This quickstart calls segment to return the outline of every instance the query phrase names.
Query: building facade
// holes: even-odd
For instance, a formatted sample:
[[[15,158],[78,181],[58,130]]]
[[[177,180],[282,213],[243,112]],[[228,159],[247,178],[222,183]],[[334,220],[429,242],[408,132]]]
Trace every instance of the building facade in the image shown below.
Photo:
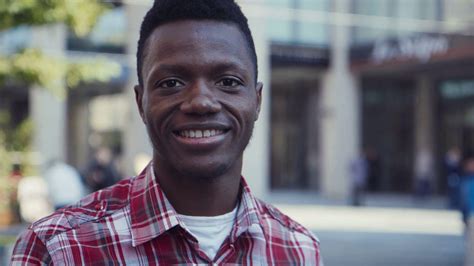
[[[264,84],[263,108],[253,136],[244,156],[244,173],[255,193],[263,198],[274,190],[312,190],[332,198],[348,198],[351,188],[350,164],[363,153],[368,158],[371,169],[367,182],[369,190],[376,192],[412,193],[419,179],[428,180],[434,193],[445,193],[447,185],[442,166],[443,156],[449,148],[474,149],[474,76],[473,31],[474,4],[468,0],[449,1],[445,0],[241,0],[240,4],[248,17],[255,41],[259,63],[259,78]],[[106,84],[85,84],[69,93],[66,101],[60,101],[43,90],[7,90],[2,92],[1,108],[8,108],[25,117],[30,114],[38,126],[35,136],[36,149],[43,159],[40,163],[54,157],[65,158],[79,169],[85,165],[98,145],[109,146],[120,156],[124,174],[133,175],[151,156],[151,148],[144,128],[135,106],[133,87],[136,82],[135,54],[140,22],[152,1],[122,1],[101,19],[95,30],[86,38],[77,38],[60,26],[36,29],[23,41],[43,44],[44,51],[54,51],[72,58],[104,56],[121,64],[123,74]]]

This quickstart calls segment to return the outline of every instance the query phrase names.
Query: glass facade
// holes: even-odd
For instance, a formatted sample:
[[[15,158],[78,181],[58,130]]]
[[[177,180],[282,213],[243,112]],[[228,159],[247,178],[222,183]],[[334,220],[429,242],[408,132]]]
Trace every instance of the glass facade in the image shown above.
[[[470,0],[458,0],[454,1],[444,0],[442,6],[442,16],[445,21],[449,23],[462,23],[463,25],[461,30],[464,31],[470,32],[471,34],[474,33],[474,1]]]
[[[327,0],[270,0],[267,2],[269,7],[286,9],[290,13],[290,17],[271,17],[267,18],[267,33],[271,42],[274,42],[282,44],[296,44],[312,46],[326,46],[328,42],[328,28],[326,23],[318,23],[314,21],[310,21],[300,17],[296,11],[300,10],[311,11],[329,11],[331,1]]]
[[[460,79],[444,80],[438,85],[439,99],[439,111],[440,117],[438,126],[439,138],[439,157],[443,156],[449,149],[457,148],[464,152],[470,152],[474,150],[474,79]],[[444,174],[440,179],[439,187],[446,188],[447,178]]]
[[[125,53],[126,37],[127,36],[126,29],[126,17],[125,10],[121,5],[108,11],[100,18],[91,33],[84,37],[75,36],[73,33],[69,33],[67,41],[67,49],[75,51],[84,51],[110,53]]]
[[[332,0],[270,0],[266,2],[269,7],[282,11],[287,16],[272,16],[267,18],[267,33],[271,47],[272,58],[271,87],[271,176],[270,185],[272,189],[318,189],[319,183],[319,146],[319,125],[315,115],[318,111],[319,80],[315,74],[325,67],[322,58],[327,59],[322,50],[326,51],[329,44],[329,35],[330,25],[323,19],[319,20],[317,16],[327,16]]]
[[[0,31],[0,54],[5,55],[12,54],[24,48],[28,47],[31,42],[31,37],[32,32],[31,28],[27,27],[18,27],[5,31]]]
[[[377,25],[375,22],[373,26],[361,25],[357,23],[357,16],[355,25],[353,27],[353,36],[352,40],[354,44],[360,44],[369,43],[382,38],[391,38],[413,34],[414,31],[406,28],[403,23],[397,23],[397,22],[410,19],[419,20],[436,21],[442,19],[442,0],[419,0],[415,1],[407,0],[354,0],[352,9],[354,14],[358,15],[379,17],[380,18],[394,18],[394,22],[386,26]]]
[[[362,81],[362,148],[376,160],[379,165],[375,173],[371,173],[368,179],[368,189],[371,191],[386,191],[409,192],[412,187],[414,143],[414,135],[413,131],[414,119],[415,97],[415,85],[412,80],[392,79],[385,77],[386,78],[369,79]]]

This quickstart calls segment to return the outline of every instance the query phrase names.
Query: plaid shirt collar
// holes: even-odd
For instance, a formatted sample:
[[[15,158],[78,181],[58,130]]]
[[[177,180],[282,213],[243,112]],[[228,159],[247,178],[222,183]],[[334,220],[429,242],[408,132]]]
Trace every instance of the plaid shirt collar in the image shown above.
[[[166,232],[176,226],[186,228],[179,218],[175,210],[160,187],[155,177],[151,162],[133,181],[132,187],[130,191],[130,208],[131,224],[132,246],[135,247],[151,240]],[[261,206],[251,193],[246,182],[242,176],[241,181],[242,189],[236,219],[233,228],[231,232],[230,241],[233,242],[243,233],[249,231],[250,226],[257,225],[263,230],[266,239],[267,235],[265,229],[262,225]]]

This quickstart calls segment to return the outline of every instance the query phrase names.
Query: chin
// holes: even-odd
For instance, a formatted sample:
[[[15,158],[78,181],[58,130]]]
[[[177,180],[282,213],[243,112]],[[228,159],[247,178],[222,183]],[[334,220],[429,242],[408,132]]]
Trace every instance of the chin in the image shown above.
[[[184,176],[188,176],[195,180],[200,181],[210,182],[219,180],[219,178],[224,176],[228,172],[231,167],[230,164],[221,163],[216,165],[200,165],[198,166],[181,168],[181,171]]]

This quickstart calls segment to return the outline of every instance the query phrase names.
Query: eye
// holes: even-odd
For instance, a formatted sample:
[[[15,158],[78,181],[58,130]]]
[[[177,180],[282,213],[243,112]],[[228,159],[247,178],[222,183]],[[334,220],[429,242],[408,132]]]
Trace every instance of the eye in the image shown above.
[[[180,81],[176,79],[168,79],[163,81],[162,81],[158,83],[157,87],[164,88],[173,88],[183,86],[185,85]]]
[[[237,86],[242,85],[242,82],[235,78],[224,78],[220,80],[216,83],[216,85],[226,87],[233,87]]]

